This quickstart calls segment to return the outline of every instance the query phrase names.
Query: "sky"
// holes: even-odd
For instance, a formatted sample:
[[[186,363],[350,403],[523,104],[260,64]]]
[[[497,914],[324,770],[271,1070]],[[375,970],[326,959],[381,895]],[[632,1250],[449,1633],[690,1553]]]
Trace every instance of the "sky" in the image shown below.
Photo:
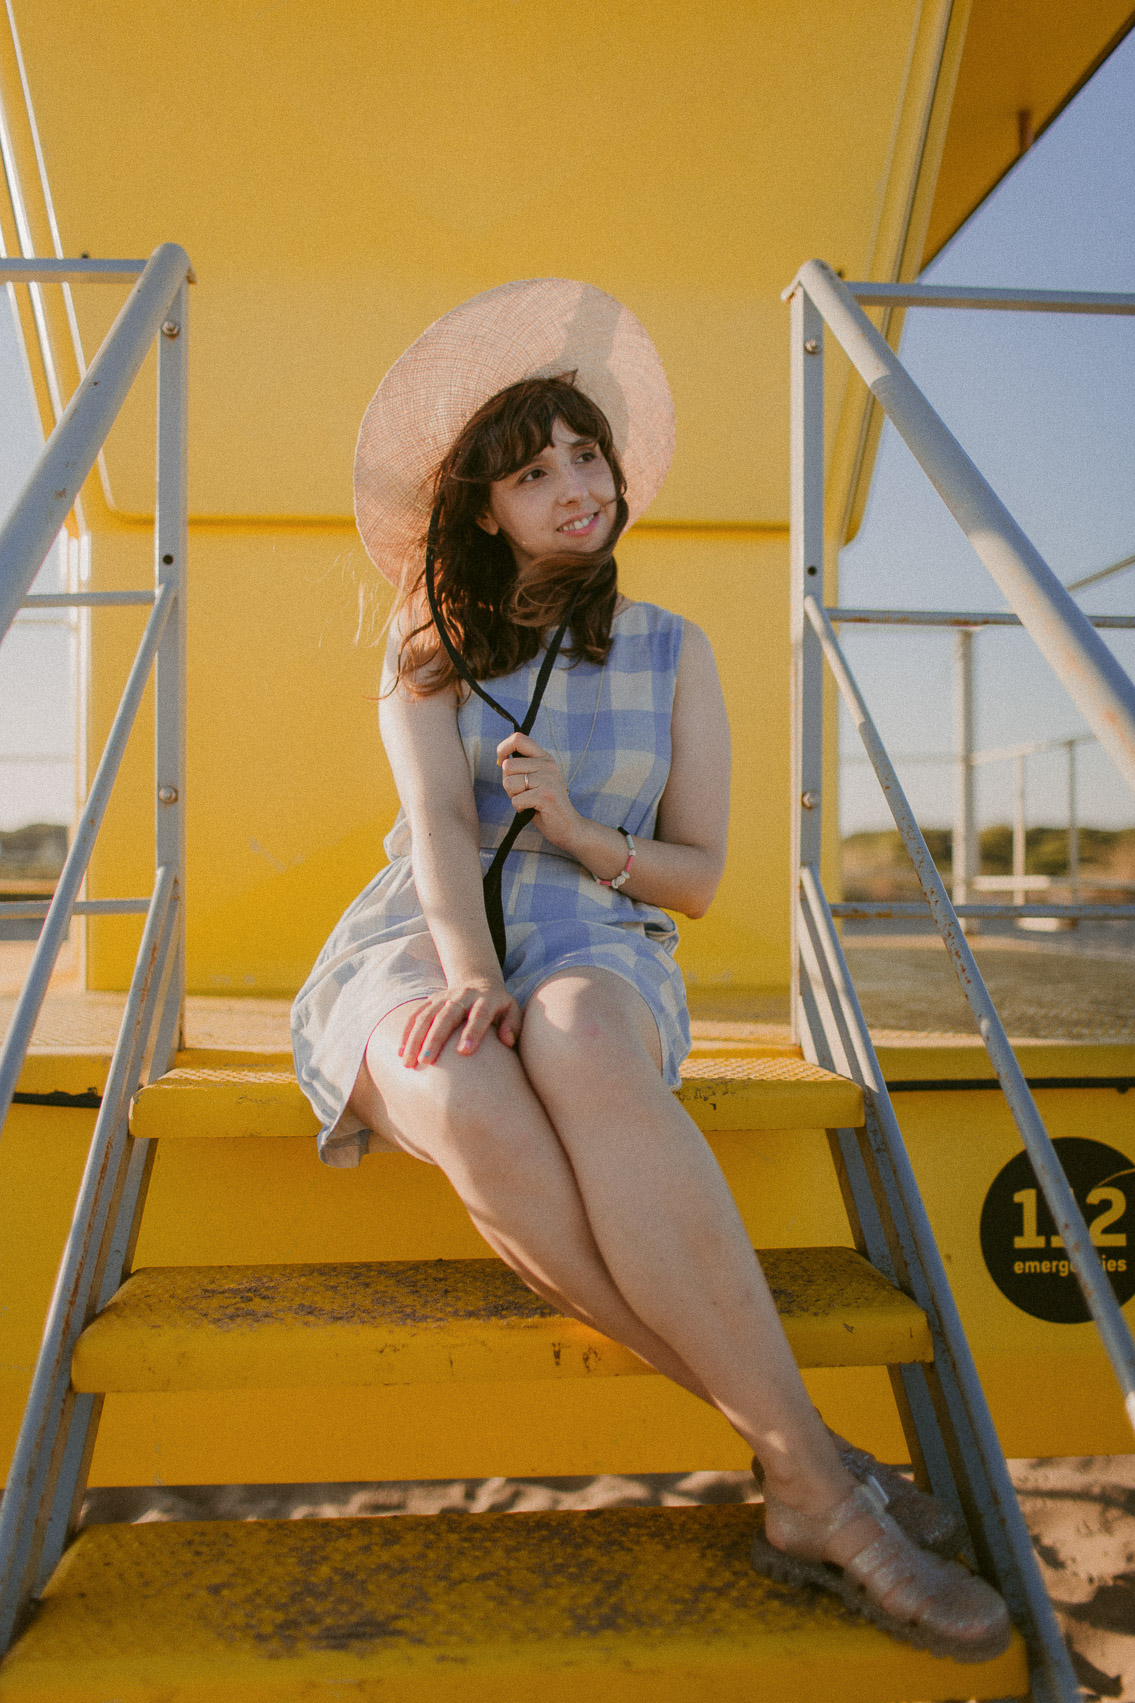
[[[900,352],[914,376],[1058,574],[1070,581],[1135,551],[1135,319],[938,311],[908,313]],[[928,281],[1011,286],[1135,291],[1135,40],[1132,34],[1027,153],[925,274]],[[863,526],[841,558],[841,602],[856,605],[991,609],[1004,607],[999,593],[901,442],[885,427]],[[75,634],[69,615],[22,615],[0,649],[0,829],[72,817],[75,735]],[[947,826],[952,816],[953,772],[947,757],[953,748],[952,634],[890,629],[844,631],[845,647],[923,825]],[[977,637],[977,745],[987,748],[1083,732],[1082,719],[1023,633],[987,631]],[[26,366],[17,343],[8,291],[0,291],[0,512],[6,512],[36,458],[39,440]],[[849,723],[842,730],[841,824],[844,832],[889,827],[891,818]],[[1135,823],[1135,802],[1099,749],[1088,744],[1079,757],[1081,820],[1114,828]],[[1064,758],[1055,754],[1029,761],[1029,821],[1064,824]],[[1012,765],[979,769],[978,812],[982,824],[1011,819]],[[1081,596],[1090,612],[1135,612],[1135,569]],[[1106,635],[1128,670],[1135,670],[1134,632]],[[54,555],[41,573],[40,590],[59,582]]]
[[[908,313],[900,353],[914,377],[1060,578],[1068,582],[1135,552],[1135,319],[937,310]],[[926,282],[1135,292],[1135,33],[1122,44],[926,271]],[[846,605],[1000,610],[1005,602],[901,440],[886,426],[863,525],[840,559],[840,601]],[[923,826],[949,826],[952,812],[952,766],[925,760],[954,751],[952,633],[844,629],[844,644],[891,755],[922,758],[896,765]],[[1086,726],[1047,665],[1021,632],[985,631],[975,640],[977,747],[985,749],[1080,733]],[[848,720],[841,729],[841,823],[844,833],[890,826],[892,820]],[[1081,820],[1115,828],[1135,824],[1135,802],[1098,746],[1088,745],[1078,756]],[[1028,821],[1060,826],[1065,822],[1065,759],[1057,754],[1029,760]],[[978,769],[978,814],[981,824],[1012,819],[1012,763]],[[1135,613],[1134,569],[1080,595],[1081,606],[1092,613]],[[1135,631],[1105,636],[1129,672],[1135,671]]]
[[[74,813],[76,729],[75,679],[77,670],[76,625],[69,611],[24,611],[0,645],[0,832],[35,822],[70,823]],[[42,442],[26,361],[16,331],[10,287],[0,286],[0,512],[6,515],[34,464]],[[42,592],[61,589],[59,547],[50,553],[33,588]]]

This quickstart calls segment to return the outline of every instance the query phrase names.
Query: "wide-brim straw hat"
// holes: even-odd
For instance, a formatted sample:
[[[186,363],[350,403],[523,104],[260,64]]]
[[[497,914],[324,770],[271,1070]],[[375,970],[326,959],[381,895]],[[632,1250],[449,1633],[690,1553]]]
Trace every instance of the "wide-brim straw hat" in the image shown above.
[[[651,339],[637,317],[612,296],[594,286],[565,279],[549,278],[507,283],[473,297],[434,322],[388,370],[364,416],[358,438],[354,470],[355,513],[359,531],[371,560],[394,585],[408,585],[421,567],[437,469],[471,416],[498,392],[526,378],[576,374],[576,384],[606,415],[626,480],[629,525],[643,513],[663,483],[674,449],[674,409],[664,370]]]

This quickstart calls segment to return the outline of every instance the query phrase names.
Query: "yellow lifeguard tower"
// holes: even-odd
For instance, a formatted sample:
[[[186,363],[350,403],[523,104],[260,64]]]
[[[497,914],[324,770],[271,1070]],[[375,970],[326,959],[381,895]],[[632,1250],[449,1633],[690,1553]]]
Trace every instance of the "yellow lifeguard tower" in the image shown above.
[[[914,436],[1041,648],[1071,644],[1077,682],[1122,759],[1131,707],[1095,651],[923,414],[890,354],[924,266],[1131,24],[1130,0],[747,0],[622,0],[570,15],[530,0],[333,0],[325,7],[12,0],[0,36],[1,234],[50,445],[0,543],[1,633],[60,524],[71,536],[72,600],[87,610],[85,744],[96,806],[120,767],[94,850],[78,834],[44,937],[62,940],[72,903],[85,918],[82,985],[52,991],[24,1056],[52,964],[45,946],[0,1064],[3,1311],[0,1316],[0,1446],[13,1461],[0,1526],[0,1703],[201,1703],[306,1699],[837,1699],[842,1703],[1076,1695],[1003,1464],[1009,1455],[1129,1450],[1125,1405],[1096,1326],[1029,1311],[996,1276],[998,1235],[1032,1263],[1084,1267],[1120,1379],[1135,1357],[1091,1247],[1115,1275],[1128,1207],[1114,1179],[1064,1178],[1000,1025],[975,1006],[991,1051],[918,1037],[874,1047],[850,986],[835,927],[834,683],[854,702],[833,623],[836,552],[858,526],[883,410]],[[889,1459],[906,1460],[968,1519],[973,1559],[999,1580],[1023,1631],[1006,1657],[963,1671],[750,1573],[744,1507],[474,1518],[72,1528],[84,1485],[263,1483],[651,1472],[748,1464],[726,1423],[596,1334],[554,1316],[493,1261],[441,1175],[394,1154],[342,1173],[317,1165],[311,1116],[291,1077],[283,1013],[335,918],[374,872],[395,803],[373,707],[384,602],[350,518],[353,434],[378,378],[419,330],[457,301],[514,276],[584,277],[624,299],[650,328],[674,387],[680,441],[667,487],[618,551],[624,588],[696,618],[717,649],[738,751],[730,863],[711,914],[684,927],[680,959],[701,1018],[681,1093],[723,1161],[824,1416]],[[1135,1074],[1135,1048],[1049,1044],[1020,1053],[1052,1136],[1135,1156],[1135,1133],[1116,1085]],[[964,973],[966,944],[925,866],[925,885]],[[885,1082],[917,1083],[895,1113]]]

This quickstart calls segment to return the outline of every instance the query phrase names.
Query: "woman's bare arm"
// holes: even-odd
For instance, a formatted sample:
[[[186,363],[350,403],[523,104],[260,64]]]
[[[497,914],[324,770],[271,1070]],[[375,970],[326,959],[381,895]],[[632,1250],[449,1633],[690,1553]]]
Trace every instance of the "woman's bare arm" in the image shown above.
[[[687,620],[676,685],[672,723],[672,757],[669,778],[661,799],[654,839],[636,839],[636,855],[622,893],[697,918],[706,912],[719,883],[726,854],[731,759],[728,721],[713,651],[704,632]],[[514,733],[498,747],[506,784],[517,808],[535,808],[535,827],[594,874],[609,880],[624,867],[628,848],[621,832],[581,817],[569,803],[557,762],[531,739]],[[529,780],[529,789],[520,794],[521,776]]]
[[[410,826],[414,880],[423,913],[447,980],[447,995],[431,1001],[410,1019],[402,1047],[407,1065],[436,1059],[452,1032],[463,1025],[458,1051],[471,1054],[493,1023],[506,1045],[514,1045],[520,1026],[519,1008],[507,993],[491,939],[484,906],[478,824],[469,769],[457,724],[455,692],[450,689],[417,699],[395,682],[399,632],[393,631],[387,651],[379,713],[380,728],[401,801]]]

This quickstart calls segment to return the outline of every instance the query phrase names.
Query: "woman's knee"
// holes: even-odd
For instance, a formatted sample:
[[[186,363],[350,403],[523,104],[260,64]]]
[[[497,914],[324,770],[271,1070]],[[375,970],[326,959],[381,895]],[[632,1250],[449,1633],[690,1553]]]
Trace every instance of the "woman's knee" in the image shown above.
[[[543,1109],[531,1089],[515,1051],[504,1046],[492,1031],[473,1055],[460,1055],[451,1041],[435,1063],[407,1068],[398,1055],[396,1040],[379,1025],[368,1043],[363,1069],[371,1092],[355,1093],[354,1100],[368,1100],[394,1130],[400,1146],[445,1168],[478,1179],[511,1173],[539,1140],[543,1128],[551,1135]]]
[[[661,1045],[653,1013],[633,986],[612,972],[588,970],[553,976],[534,992],[526,1010],[520,1046],[525,1067],[543,1099],[551,1086],[567,1094],[593,1091],[604,1093],[611,1080],[642,1079],[653,1084],[660,1081]]]

